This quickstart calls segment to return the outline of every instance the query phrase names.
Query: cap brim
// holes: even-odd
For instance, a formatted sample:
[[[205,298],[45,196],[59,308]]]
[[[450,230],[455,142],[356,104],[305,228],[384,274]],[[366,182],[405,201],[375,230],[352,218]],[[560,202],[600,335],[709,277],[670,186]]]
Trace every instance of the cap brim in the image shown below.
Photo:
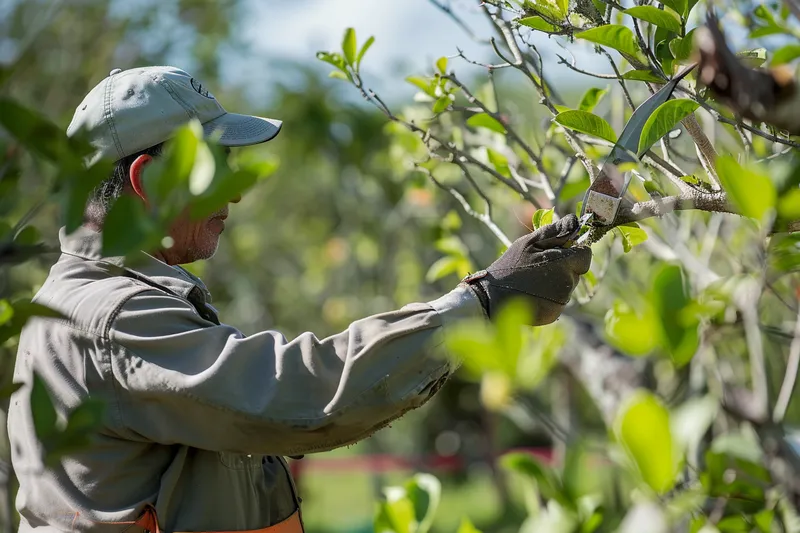
[[[253,145],[272,140],[280,131],[283,123],[278,120],[234,113],[226,113],[218,117],[202,124],[206,136],[216,140],[220,145],[233,147]]]

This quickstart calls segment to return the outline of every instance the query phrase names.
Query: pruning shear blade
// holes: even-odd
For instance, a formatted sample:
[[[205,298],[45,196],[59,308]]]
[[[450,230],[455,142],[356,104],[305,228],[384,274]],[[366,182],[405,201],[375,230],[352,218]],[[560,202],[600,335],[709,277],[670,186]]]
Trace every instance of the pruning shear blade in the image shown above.
[[[597,178],[593,181],[585,194],[581,213],[581,217],[593,213],[592,222],[597,225],[611,225],[615,220],[621,201],[630,182],[631,171],[622,172],[619,166],[625,163],[638,163],[640,157],[649,149],[652,144],[639,149],[641,135],[646,122],[656,109],[669,99],[680,81],[695,68],[696,64],[692,64],[680,72],[637,108],[626,125],[622,133],[606,159]]]

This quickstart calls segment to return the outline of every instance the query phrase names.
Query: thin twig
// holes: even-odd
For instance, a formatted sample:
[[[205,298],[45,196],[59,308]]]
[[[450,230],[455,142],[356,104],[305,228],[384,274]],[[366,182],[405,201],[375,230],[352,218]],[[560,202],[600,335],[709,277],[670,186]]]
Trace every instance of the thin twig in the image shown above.
[[[557,187],[555,193],[555,197],[557,200],[560,196],[564,186],[573,167],[577,159],[577,158],[573,156],[566,159],[557,183]]]
[[[622,89],[628,103],[631,109],[635,111],[636,107],[633,102],[624,80],[613,58],[609,52],[603,48],[600,48],[601,53],[602,53],[606,56],[614,71],[617,79]]]
[[[429,170],[422,167],[417,167],[427,174],[430,179],[441,189],[449,193],[459,202],[466,213],[483,223],[505,246],[510,247],[512,242],[494,222],[487,213],[480,213],[474,210],[464,196],[459,193],[455,188],[446,186],[437,180]]]
[[[449,1],[447,5],[436,0],[428,0],[431,4],[440,10],[453,20],[471,39],[479,43],[484,44],[488,42],[486,39],[480,39],[477,35],[450,7]]]
[[[461,48],[457,47],[457,51],[458,53],[456,57],[461,57],[465,61],[471,64],[485,68],[491,72],[493,70],[511,67],[514,67],[509,63],[493,64],[489,64],[480,62],[470,59],[466,56]]]
[[[614,80],[620,79],[617,75],[609,74],[604,74],[596,73],[584,70],[579,68],[572,62],[571,62],[559,54],[555,54],[559,59],[559,64],[562,64],[574,71],[581,74],[599,79]]]
[[[478,106],[487,114],[497,121],[502,124],[506,131],[507,136],[521,147],[531,159],[539,172],[543,190],[545,191],[549,200],[553,200],[555,197],[542,161],[540,156],[534,152],[532,148],[528,145],[514,129],[513,127],[504,120],[500,113],[492,111],[486,104],[473,95],[465,85],[456,77],[454,71],[444,77],[461,89],[465,97],[470,103]]]
[[[633,18],[633,25],[640,47],[644,52],[650,64],[651,69],[659,76],[666,80],[667,78],[652,50],[644,38],[638,24],[638,19]]]
[[[794,390],[798,372],[800,368],[800,310],[796,319],[794,335],[790,347],[788,360],[783,382],[777,399],[772,418],[774,423],[781,423],[784,418]]]

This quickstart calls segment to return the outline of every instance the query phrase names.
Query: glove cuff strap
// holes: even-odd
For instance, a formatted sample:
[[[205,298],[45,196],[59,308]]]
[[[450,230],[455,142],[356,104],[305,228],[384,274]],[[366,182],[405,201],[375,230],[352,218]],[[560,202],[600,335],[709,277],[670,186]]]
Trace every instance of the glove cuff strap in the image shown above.
[[[479,300],[487,318],[490,318],[490,300],[487,292],[484,286],[478,281],[488,275],[488,273],[485,269],[472,274],[468,275],[461,280],[460,284],[470,288]]]

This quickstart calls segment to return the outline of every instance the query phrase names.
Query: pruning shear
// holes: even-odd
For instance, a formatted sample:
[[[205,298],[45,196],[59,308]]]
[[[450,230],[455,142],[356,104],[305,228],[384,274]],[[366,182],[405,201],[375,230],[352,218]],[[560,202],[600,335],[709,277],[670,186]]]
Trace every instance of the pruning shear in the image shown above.
[[[588,238],[589,231],[575,241],[582,227],[588,224],[599,226],[608,226],[614,222],[622,199],[630,182],[631,172],[621,170],[619,166],[629,163],[637,163],[639,159],[658,139],[640,149],[640,139],[645,123],[657,108],[668,100],[680,81],[695,68],[696,63],[686,67],[636,109],[624,129],[602,166],[599,174],[586,191],[582,206],[579,226],[568,242],[567,247],[572,243],[581,244]]]

